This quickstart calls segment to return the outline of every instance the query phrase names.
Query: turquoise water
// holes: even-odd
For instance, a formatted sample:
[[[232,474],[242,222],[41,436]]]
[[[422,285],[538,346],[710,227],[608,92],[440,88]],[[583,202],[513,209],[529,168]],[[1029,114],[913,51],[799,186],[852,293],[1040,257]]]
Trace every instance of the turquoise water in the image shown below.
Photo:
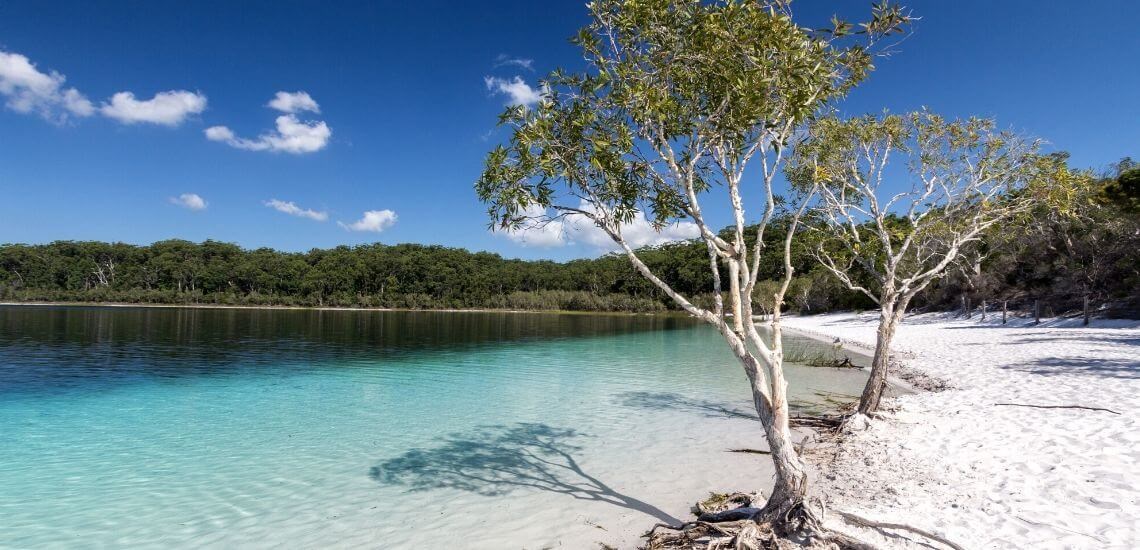
[[[751,416],[744,377],[713,331],[680,317],[475,313],[0,307],[0,547],[406,547],[424,544],[423,533],[449,526],[435,541],[450,546],[534,548],[621,539],[621,531],[678,517],[691,497],[719,483],[763,482],[735,471],[755,457],[723,452],[729,444],[762,447],[762,436]],[[794,399],[804,407],[830,397],[855,395],[862,383],[862,372],[792,367],[789,374]],[[708,473],[686,475],[697,464],[714,467]],[[536,517],[546,529],[527,530]]]

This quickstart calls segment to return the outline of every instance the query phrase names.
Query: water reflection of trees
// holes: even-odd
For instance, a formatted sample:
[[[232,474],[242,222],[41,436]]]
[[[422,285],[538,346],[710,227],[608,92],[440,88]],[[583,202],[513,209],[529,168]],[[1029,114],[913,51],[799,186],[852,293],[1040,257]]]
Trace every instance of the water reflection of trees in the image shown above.
[[[307,372],[324,364],[368,363],[409,358],[424,359],[432,355],[554,339],[583,338],[692,327],[691,319],[669,316],[520,314],[487,312],[358,311],[73,307],[0,307],[0,367],[0,388],[66,387],[97,380],[108,385],[155,378],[175,378],[267,370],[278,374],[295,370]]]

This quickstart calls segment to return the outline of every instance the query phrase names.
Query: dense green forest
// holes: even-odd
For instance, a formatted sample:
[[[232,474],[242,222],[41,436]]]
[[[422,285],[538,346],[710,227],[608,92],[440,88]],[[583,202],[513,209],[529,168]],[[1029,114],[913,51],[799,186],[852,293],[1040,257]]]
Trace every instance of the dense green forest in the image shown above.
[[[171,240],[140,246],[118,243],[60,241],[42,245],[0,245],[0,299],[12,301],[60,301],[414,308],[482,308],[603,311],[664,311],[673,303],[633,269],[626,257],[617,254],[565,262],[509,260],[497,254],[418,244],[344,246],[295,254],[267,249],[246,250],[231,243]],[[679,291],[711,300],[707,253],[701,243],[683,242],[640,250],[645,261]],[[798,286],[812,289],[800,297],[814,307],[862,307],[869,305],[812,271],[812,259],[802,250],[797,254]],[[775,257],[761,275],[773,278],[778,275]],[[773,241],[782,237],[780,231],[768,232]]]
[[[1053,316],[1081,310],[1086,296],[1094,309],[1104,316],[1140,317],[1140,163],[1125,157],[1070,198],[1072,207],[1065,213],[1042,207],[1016,227],[1002,227],[994,231],[953,270],[921,298],[928,307],[947,309],[960,307],[964,298],[974,309],[985,299],[995,306],[997,301],[1008,300],[1010,307],[1028,311],[1039,301],[1042,315]]]
[[[663,311],[674,306],[652,284],[635,272],[623,255],[560,262],[505,259],[497,254],[437,246],[375,244],[291,253],[265,249],[247,250],[231,243],[171,240],[140,246],[118,243],[60,241],[44,245],[0,244],[0,299],[10,301],[54,301],[413,308],[479,308],[600,311]],[[1080,308],[1086,295],[1106,315],[1137,315],[1140,305],[1140,166],[1126,158],[1075,199],[1073,213],[1041,212],[1027,227],[1004,227],[989,237],[972,257],[927,291],[916,305],[930,309],[957,309],[965,298],[973,305],[1009,299],[1012,308],[1029,308],[1033,300],[1040,300],[1045,314],[1062,314]],[[798,241],[793,260],[797,275],[790,290],[788,308],[808,312],[874,307],[866,298],[847,290],[814,263],[810,230]],[[640,250],[648,265],[679,291],[711,301],[706,251],[700,243],[684,242]],[[773,279],[779,275],[778,257],[762,263],[761,278]],[[778,222],[767,232],[775,250],[783,236]],[[769,292],[774,281],[758,286],[758,294]]]

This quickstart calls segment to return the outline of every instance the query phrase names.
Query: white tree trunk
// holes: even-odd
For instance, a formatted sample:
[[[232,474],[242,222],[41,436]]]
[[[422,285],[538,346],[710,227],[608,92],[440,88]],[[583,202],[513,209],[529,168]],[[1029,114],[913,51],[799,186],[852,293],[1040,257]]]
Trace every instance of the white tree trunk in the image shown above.
[[[885,387],[889,369],[890,353],[890,345],[902,316],[903,308],[897,302],[897,298],[892,296],[884,302],[881,308],[875,351],[872,362],[869,378],[860,399],[858,412],[862,414],[869,414],[878,410]]]
[[[808,483],[805,465],[795,449],[789,421],[790,417],[787,398],[787,384],[783,377],[782,353],[776,352],[767,363],[772,376],[769,385],[765,379],[760,360],[749,351],[743,341],[725,325],[721,330],[743,367],[750,381],[754,405],[764,430],[775,472],[772,492],[763,510],[763,516],[769,518],[779,518],[795,505],[802,502],[807,494]],[[779,340],[778,323],[774,328],[773,338]]]
[[[751,312],[747,313],[748,320],[745,319],[746,315],[742,310],[741,296],[740,273],[739,264],[734,260],[728,260],[730,283],[730,303],[734,318],[733,323],[734,331],[739,335],[744,335],[745,330],[744,326],[744,322],[751,322]]]

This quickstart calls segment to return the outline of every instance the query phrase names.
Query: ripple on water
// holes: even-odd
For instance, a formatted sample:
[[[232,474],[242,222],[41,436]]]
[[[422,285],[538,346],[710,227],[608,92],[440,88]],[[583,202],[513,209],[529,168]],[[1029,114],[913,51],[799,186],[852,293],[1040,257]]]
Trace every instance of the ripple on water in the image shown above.
[[[712,488],[759,488],[766,483],[762,459],[722,450],[763,444],[761,432],[751,418],[745,378],[713,332],[680,318],[368,312],[212,311],[0,307],[0,488],[0,547],[116,546],[410,546],[443,521],[449,526],[433,542],[470,547],[618,544],[632,544],[625,534],[685,513],[692,497]],[[804,368],[789,373],[795,399],[818,401],[817,393],[855,394],[861,384],[860,373]]]

